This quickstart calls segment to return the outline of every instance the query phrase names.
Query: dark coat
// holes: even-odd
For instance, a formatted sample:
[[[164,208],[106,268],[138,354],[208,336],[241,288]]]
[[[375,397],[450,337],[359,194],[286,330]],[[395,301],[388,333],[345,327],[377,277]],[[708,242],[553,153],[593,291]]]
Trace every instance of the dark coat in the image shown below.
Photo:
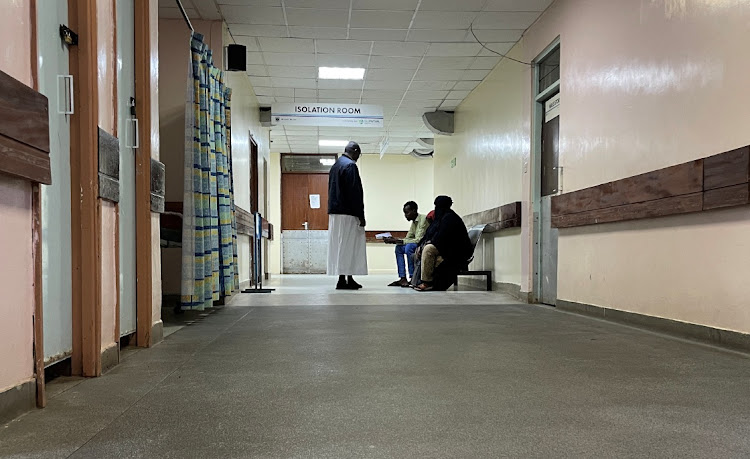
[[[328,207],[328,214],[337,214],[350,215],[364,219],[364,213],[363,190],[359,173],[355,162],[347,156],[342,155],[331,168],[329,174]]]
[[[425,238],[425,241],[429,240],[438,250],[440,254],[447,263],[459,269],[465,269],[468,260],[471,256],[473,251],[472,245],[465,225],[460,217],[451,209],[446,209],[428,230],[429,239]]]

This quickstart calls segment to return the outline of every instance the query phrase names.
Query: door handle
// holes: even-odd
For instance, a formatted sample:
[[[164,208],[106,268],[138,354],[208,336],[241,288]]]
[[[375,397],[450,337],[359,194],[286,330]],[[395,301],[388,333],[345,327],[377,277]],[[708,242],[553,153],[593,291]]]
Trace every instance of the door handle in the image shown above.
[[[130,120],[133,124],[132,129],[132,133],[131,144],[127,147],[134,149],[138,149],[139,147],[139,128],[138,119],[136,118],[131,118]]]
[[[74,79],[73,75],[57,75],[58,83],[58,114],[69,115],[74,114]]]
[[[309,224],[308,222],[305,222],[301,225],[304,226],[305,230],[308,230]]]

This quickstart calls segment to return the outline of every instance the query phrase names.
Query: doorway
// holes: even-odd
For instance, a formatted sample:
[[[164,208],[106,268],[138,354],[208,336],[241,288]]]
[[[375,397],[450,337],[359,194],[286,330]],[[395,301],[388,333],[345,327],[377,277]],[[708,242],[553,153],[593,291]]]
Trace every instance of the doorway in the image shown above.
[[[536,59],[534,88],[535,100],[535,124],[534,175],[535,239],[535,282],[536,300],[541,303],[555,306],[557,299],[558,230],[551,225],[551,198],[561,192],[560,182],[561,170],[559,163],[560,93],[560,45],[558,39],[551,45]]]
[[[327,204],[328,200],[328,171],[336,159],[335,155],[290,155],[282,155],[282,185],[281,189],[282,215],[282,274],[325,274],[327,266],[328,228]]]
[[[135,43],[134,26],[134,0],[120,0],[116,1],[118,70],[117,83],[118,134],[120,146],[120,190],[119,213],[119,292],[120,304],[119,319],[120,325],[119,338],[137,332],[137,317],[136,236],[136,155],[138,151],[138,123],[135,117],[135,79],[134,66],[135,58],[134,49]]]

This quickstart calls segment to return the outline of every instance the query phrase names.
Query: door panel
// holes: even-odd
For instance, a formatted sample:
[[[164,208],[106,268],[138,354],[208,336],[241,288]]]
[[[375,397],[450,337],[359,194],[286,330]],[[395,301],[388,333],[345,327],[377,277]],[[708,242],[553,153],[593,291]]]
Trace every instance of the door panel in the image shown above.
[[[118,135],[120,143],[120,200],[119,204],[120,290],[120,337],[136,331],[137,306],[136,301],[136,258],[135,183],[135,155],[139,152],[134,147],[137,134],[131,111],[131,98],[135,98],[134,67],[134,0],[118,0],[116,4],[118,69],[117,83],[118,99]]]
[[[67,1],[46,2],[44,8],[37,8],[39,67],[39,89],[49,100],[50,140],[50,155],[52,174],[52,186],[42,186],[43,327],[44,331],[44,362],[48,365],[68,356],[73,349],[72,326],[72,284],[71,263],[72,257],[71,224],[70,128],[69,115],[59,114],[59,110],[65,103],[60,103],[62,94],[57,75],[69,75],[69,59],[67,47],[61,43],[58,25],[68,23]]]
[[[327,211],[328,195],[328,175],[320,174],[308,174],[308,195],[316,194],[320,196],[320,209],[315,209],[309,208],[309,195],[308,198],[308,218],[310,230],[328,230],[328,215]]]
[[[540,263],[540,301],[545,304],[555,305],[557,297],[558,230],[551,227],[551,197],[559,192],[558,174],[559,154],[559,127],[560,115],[555,115],[549,119],[545,119],[542,129],[541,174],[541,189],[540,226],[541,230],[540,239],[541,258]]]
[[[282,174],[282,188],[281,192],[282,202],[282,230],[304,230],[304,224],[307,220],[307,209],[309,205],[307,193],[308,181],[306,174]]]

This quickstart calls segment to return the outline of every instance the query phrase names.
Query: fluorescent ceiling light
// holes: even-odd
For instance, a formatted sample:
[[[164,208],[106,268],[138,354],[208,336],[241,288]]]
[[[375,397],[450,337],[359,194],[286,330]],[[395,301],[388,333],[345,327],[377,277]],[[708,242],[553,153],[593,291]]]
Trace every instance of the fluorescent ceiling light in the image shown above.
[[[349,141],[347,140],[319,140],[319,146],[328,147],[344,147],[348,145]]]
[[[363,80],[364,78],[365,68],[327,67],[319,67],[319,79],[336,79],[359,80]]]
[[[327,166],[331,166],[335,164],[336,160],[335,160],[331,158],[322,158],[319,160],[322,165]]]

